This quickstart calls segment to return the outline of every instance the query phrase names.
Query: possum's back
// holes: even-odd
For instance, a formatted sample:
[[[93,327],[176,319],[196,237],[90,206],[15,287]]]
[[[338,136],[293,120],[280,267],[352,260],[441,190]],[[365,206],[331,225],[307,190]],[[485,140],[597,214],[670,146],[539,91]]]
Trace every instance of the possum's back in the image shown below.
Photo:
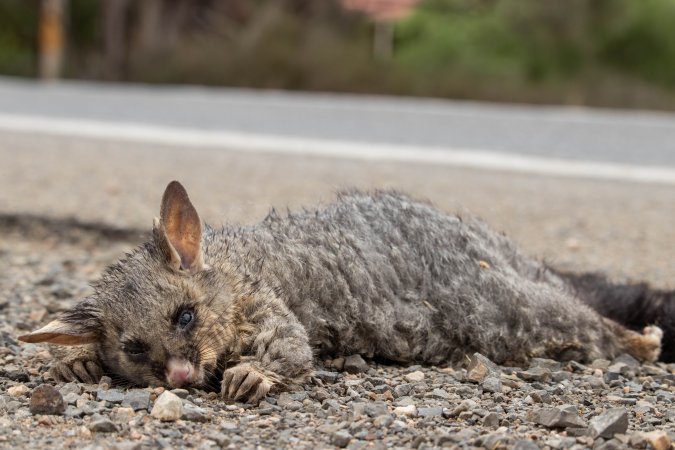
[[[262,223],[250,228],[226,231],[230,258],[253,277],[258,277],[272,287],[304,324],[315,346],[327,353],[360,353],[399,361],[420,360],[431,362],[446,360],[451,347],[470,347],[475,325],[470,319],[482,302],[480,272],[487,267],[510,271],[537,271],[537,263],[519,255],[502,235],[492,232],[481,222],[443,213],[429,204],[413,200],[401,194],[381,191],[370,194],[354,192],[339,194],[337,201],[322,209],[308,210],[282,217],[272,212]],[[434,345],[432,335],[438,331],[452,338]]]

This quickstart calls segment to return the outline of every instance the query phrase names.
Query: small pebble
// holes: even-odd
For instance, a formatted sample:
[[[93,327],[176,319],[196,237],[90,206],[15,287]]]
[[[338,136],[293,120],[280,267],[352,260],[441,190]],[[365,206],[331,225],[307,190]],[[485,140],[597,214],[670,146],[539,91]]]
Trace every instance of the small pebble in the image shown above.
[[[331,437],[331,443],[337,447],[341,448],[345,448],[351,442],[352,436],[346,431],[338,431],[333,433]]]
[[[62,415],[65,411],[65,403],[61,394],[53,386],[49,385],[43,384],[33,390],[30,401],[30,412],[34,415],[42,414],[51,415]]]
[[[354,374],[362,373],[367,371],[369,367],[365,360],[360,355],[356,354],[357,355],[352,355],[345,358],[343,367],[346,372]]]
[[[423,372],[419,371],[414,371],[404,375],[405,380],[409,382],[420,382],[424,380],[425,379],[425,375]]]
[[[182,400],[177,396],[169,391],[164,391],[156,400],[151,412],[152,416],[162,421],[174,421],[181,418],[183,411]]]

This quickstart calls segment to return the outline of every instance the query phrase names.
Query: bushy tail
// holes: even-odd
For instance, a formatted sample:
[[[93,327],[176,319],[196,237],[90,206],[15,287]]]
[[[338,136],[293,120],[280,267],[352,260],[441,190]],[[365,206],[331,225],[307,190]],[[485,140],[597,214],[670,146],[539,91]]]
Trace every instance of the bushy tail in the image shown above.
[[[602,274],[592,273],[579,274],[556,271],[561,277],[567,281],[581,300],[593,308],[600,314],[634,330],[641,330],[645,327],[652,325],[658,325],[663,331],[663,341],[660,360],[666,362],[675,362],[675,291],[668,291],[653,289],[646,283],[627,284],[613,283]]]

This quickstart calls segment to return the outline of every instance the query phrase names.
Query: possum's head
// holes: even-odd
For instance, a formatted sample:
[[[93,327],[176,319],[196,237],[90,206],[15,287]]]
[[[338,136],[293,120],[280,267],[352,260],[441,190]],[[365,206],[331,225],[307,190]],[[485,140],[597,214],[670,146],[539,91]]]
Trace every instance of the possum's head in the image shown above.
[[[95,293],[42,328],[19,338],[26,342],[46,342],[65,345],[95,344],[100,358],[107,371],[137,385],[168,385],[174,387],[204,384],[216,369],[218,357],[237,341],[235,331],[226,325],[235,321],[230,292],[214,271],[205,264],[202,249],[202,224],[183,187],[175,181],[168,185],[162,200],[160,219],[156,219],[153,228],[153,239],[107,269],[100,280],[94,285]]]

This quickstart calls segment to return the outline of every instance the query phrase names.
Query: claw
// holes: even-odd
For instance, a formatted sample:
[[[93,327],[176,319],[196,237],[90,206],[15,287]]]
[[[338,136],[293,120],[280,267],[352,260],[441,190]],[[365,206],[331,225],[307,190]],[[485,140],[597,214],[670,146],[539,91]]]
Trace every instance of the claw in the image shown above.
[[[67,365],[59,363],[51,368],[50,371],[51,374],[57,382],[58,381],[65,382],[78,381],[76,376]]]
[[[235,399],[239,399],[243,397],[256,386],[262,382],[262,376],[259,374],[253,372],[249,372],[246,378],[244,379],[235,395]]]
[[[81,382],[91,384],[97,383],[103,375],[102,369],[96,362],[87,360],[75,360],[71,362],[63,362],[57,363],[51,367],[50,372],[51,376],[57,381],[66,382]]]
[[[257,387],[255,391],[250,397],[250,402],[255,403],[259,402],[263,398],[267,395],[271,388],[271,384],[267,381],[261,380]]]
[[[93,380],[94,383],[98,382],[102,377],[103,376],[103,372],[101,367],[96,363],[92,361],[87,361],[86,363],[86,367],[87,371],[91,376]]]
[[[251,403],[257,402],[265,396],[270,390],[274,383],[261,369],[249,364],[243,364],[227,370],[223,376],[221,395],[226,399],[238,401],[245,401]]]
[[[247,372],[239,370],[241,371],[234,371],[232,381],[230,382],[228,394],[229,398],[236,399],[235,394],[237,391],[239,386],[247,374]]]
[[[83,362],[84,361],[75,361],[72,366],[72,371],[77,377],[81,382],[85,383],[92,384],[93,382],[90,375],[87,371]]]

